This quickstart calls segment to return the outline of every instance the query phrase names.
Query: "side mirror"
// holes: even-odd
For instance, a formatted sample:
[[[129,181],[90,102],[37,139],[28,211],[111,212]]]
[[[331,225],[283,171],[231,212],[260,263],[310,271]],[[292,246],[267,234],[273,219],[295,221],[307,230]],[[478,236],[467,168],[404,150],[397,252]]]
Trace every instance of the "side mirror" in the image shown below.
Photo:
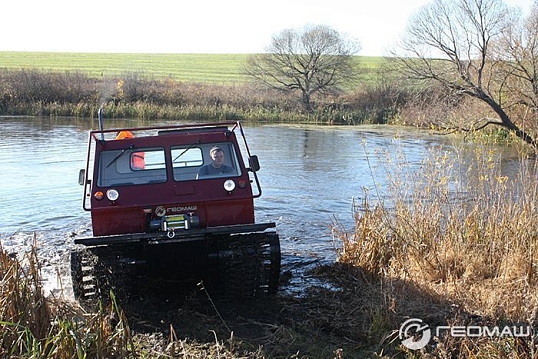
[[[85,169],[81,169],[79,172],[79,176],[78,181],[79,185],[84,185],[86,181],[86,176]]]
[[[249,163],[250,169],[251,171],[256,172],[260,170],[260,166],[258,158],[256,155],[252,155],[249,159]]]

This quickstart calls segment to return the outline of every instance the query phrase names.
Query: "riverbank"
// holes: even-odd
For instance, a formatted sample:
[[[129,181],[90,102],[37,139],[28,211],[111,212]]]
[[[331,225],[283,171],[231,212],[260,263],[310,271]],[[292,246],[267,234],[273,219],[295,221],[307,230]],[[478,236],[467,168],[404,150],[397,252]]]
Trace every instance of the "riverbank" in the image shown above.
[[[0,115],[61,116],[96,118],[99,107],[103,107],[108,118],[166,119],[182,120],[189,119],[202,119],[210,121],[237,120],[248,122],[308,123],[339,124],[388,123],[397,116],[399,106],[405,103],[406,95],[394,94],[391,88],[380,89],[373,85],[343,94],[313,96],[314,112],[304,112],[300,94],[256,87],[245,80],[232,84],[211,84],[200,82],[185,82],[170,78],[157,78],[144,74],[133,72],[107,77],[103,76],[93,77],[81,72],[53,72],[34,69],[8,70],[3,68],[0,72]]]
[[[366,82],[370,84],[342,94],[313,98],[314,111],[304,113],[299,94],[260,88],[246,82],[230,85],[221,85],[179,81],[168,78],[155,78],[137,73],[126,73],[117,77],[92,77],[80,72],[50,72],[32,69],[16,70],[0,69],[0,116],[67,117],[82,119],[96,119],[100,108],[104,108],[104,116],[109,119],[136,119],[147,122],[164,120],[181,121],[241,121],[245,123],[340,125],[386,124],[434,130],[445,133],[464,132],[466,137],[489,143],[513,143],[515,139],[505,128],[491,127],[477,132],[469,130],[468,118],[481,117],[488,113],[488,108],[460,99],[461,103],[447,102],[443,92],[423,94],[407,87],[399,88],[398,84],[376,85],[371,78]]]
[[[86,310],[67,298],[43,297],[37,252],[33,250],[18,260],[2,250],[0,254],[0,273],[4,279],[0,299],[3,303],[0,330],[3,339],[0,346],[0,355],[14,357],[42,357],[69,358],[73,357],[160,358],[180,357],[185,358],[323,358],[374,357],[386,344],[378,342],[383,328],[369,321],[369,315],[382,298],[382,293],[374,282],[364,282],[355,276],[356,271],[339,266],[318,268],[312,274],[329,284],[330,288],[308,287],[300,297],[282,294],[261,300],[240,302],[219,302],[202,288],[176,296],[166,296],[167,291],[149,293],[143,298],[132,298],[120,304],[113,301]]]
[[[337,262],[359,269],[363,276],[369,277],[383,287],[383,304],[378,306],[380,321],[385,327],[386,339],[398,344],[411,357],[434,357],[533,358],[538,349],[534,336],[538,323],[538,267],[538,164],[536,156],[526,157],[522,155],[519,167],[510,175],[503,174],[500,159],[488,150],[476,148],[475,161],[464,162],[463,158],[450,158],[434,152],[423,162],[419,173],[404,171],[405,162],[394,162],[378,172],[389,178],[388,198],[380,203],[372,201],[368,192],[356,206],[354,231],[349,232],[336,229],[336,233],[344,243]],[[394,333],[395,323],[408,323]]]

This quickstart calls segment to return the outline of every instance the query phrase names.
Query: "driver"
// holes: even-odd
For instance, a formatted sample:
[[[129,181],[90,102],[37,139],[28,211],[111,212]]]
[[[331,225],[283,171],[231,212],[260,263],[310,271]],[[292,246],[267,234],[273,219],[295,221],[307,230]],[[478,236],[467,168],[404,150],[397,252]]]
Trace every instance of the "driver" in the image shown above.
[[[233,169],[229,166],[224,164],[224,153],[223,149],[218,146],[213,146],[209,152],[212,163],[202,167],[198,173],[198,177],[204,176],[221,174],[226,173],[233,173]]]

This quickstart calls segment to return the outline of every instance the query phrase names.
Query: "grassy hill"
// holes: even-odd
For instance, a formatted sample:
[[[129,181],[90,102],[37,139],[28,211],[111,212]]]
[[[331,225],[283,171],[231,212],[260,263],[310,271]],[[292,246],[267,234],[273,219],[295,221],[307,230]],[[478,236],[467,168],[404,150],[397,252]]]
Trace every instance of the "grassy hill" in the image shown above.
[[[115,76],[127,73],[138,73],[158,78],[168,77],[179,81],[229,85],[248,81],[242,69],[249,54],[153,54],[131,53],[75,53],[53,52],[0,52],[0,68],[15,69],[38,69],[56,71],[78,71],[93,76]],[[382,61],[382,57],[357,57],[357,61],[363,70],[363,80],[369,80]]]

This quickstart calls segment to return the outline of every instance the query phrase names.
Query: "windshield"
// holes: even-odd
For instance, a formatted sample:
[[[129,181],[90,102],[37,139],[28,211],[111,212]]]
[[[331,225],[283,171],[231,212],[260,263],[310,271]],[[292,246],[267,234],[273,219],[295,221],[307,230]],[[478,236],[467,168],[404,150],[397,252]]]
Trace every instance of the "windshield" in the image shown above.
[[[97,185],[102,187],[156,183],[163,183],[167,181],[165,148],[159,147],[135,148],[130,146],[125,149],[102,151],[99,157]],[[241,169],[233,143],[229,142],[220,142],[218,143],[172,146],[170,156],[172,163],[173,177],[175,181],[199,180],[224,177],[236,177],[241,175]]]
[[[127,149],[119,150],[104,151],[100,153],[99,162],[98,186],[102,187],[141,184],[167,182],[165,157],[163,148],[149,148],[135,149],[128,147]]]

